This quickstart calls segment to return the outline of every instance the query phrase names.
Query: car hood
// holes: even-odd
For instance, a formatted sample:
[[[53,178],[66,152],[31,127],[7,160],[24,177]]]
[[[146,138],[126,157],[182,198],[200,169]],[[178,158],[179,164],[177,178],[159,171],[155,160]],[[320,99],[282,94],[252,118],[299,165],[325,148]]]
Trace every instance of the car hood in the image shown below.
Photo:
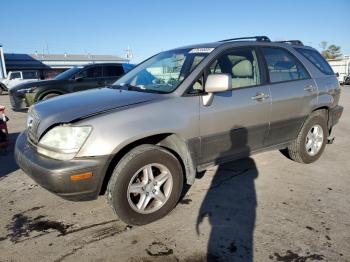
[[[34,114],[40,123],[38,126],[37,134],[39,138],[44,131],[49,127],[56,124],[73,122],[80,119],[89,117],[109,111],[132,105],[143,103],[163,97],[163,95],[152,93],[148,93],[108,88],[100,88],[59,96],[36,104],[30,108],[30,114]]]

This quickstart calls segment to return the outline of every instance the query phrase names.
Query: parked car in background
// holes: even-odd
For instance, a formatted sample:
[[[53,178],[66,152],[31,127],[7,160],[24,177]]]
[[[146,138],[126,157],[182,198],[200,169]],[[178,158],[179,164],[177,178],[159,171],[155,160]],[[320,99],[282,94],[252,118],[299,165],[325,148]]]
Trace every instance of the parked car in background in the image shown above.
[[[87,91],[55,98],[32,106],[28,114],[28,129],[19,135],[15,148],[15,157],[19,166],[38,183],[50,191],[68,200],[90,200],[105,192],[110,206],[125,223],[136,225],[147,224],[166,215],[174,208],[180,197],[184,183],[193,184],[197,173],[203,171],[211,166],[246,157],[252,154],[273,149],[285,149],[292,160],[302,163],[314,163],[322,154],[327,143],[333,141],[330,137],[334,126],[341,116],[343,109],[339,104],[340,86],[332,69],[316,49],[302,45],[301,41],[271,42],[266,36],[252,38],[223,40],[218,42],[188,46],[160,53],[140,64],[108,88]]]
[[[90,64],[83,66],[77,66],[59,74],[53,79],[49,80],[27,83],[19,85],[9,90],[10,99],[13,110],[22,110],[37,102],[61,95],[74,92],[95,88],[106,86],[110,85],[127,72],[133,68],[133,65],[129,64],[115,63],[108,63],[102,64]]]
[[[345,77],[344,84],[346,85],[350,85],[350,75],[349,75]]]
[[[40,80],[39,72],[34,70],[29,70],[27,71],[11,71],[8,73],[6,78],[0,80],[0,93],[4,91],[8,91],[9,90],[15,86],[24,83],[31,82]]]

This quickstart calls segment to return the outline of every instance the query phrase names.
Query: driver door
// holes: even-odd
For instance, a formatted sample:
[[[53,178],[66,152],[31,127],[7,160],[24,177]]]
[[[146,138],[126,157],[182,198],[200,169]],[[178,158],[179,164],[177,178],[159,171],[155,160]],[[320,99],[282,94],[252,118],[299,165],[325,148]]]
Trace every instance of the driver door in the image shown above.
[[[253,151],[263,147],[264,139],[268,130],[271,105],[270,91],[268,86],[263,86],[262,71],[262,63],[258,60],[258,56],[254,48],[244,48],[240,49],[235,49],[220,56],[211,64],[207,70],[207,74],[225,73],[232,75],[232,84],[233,90],[220,93],[215,93],[213,101],[209,106],[200,105],[200,126],[201,152],[200,163],[203,165],[210,163],[217,163],[240,158],[247,156]]]

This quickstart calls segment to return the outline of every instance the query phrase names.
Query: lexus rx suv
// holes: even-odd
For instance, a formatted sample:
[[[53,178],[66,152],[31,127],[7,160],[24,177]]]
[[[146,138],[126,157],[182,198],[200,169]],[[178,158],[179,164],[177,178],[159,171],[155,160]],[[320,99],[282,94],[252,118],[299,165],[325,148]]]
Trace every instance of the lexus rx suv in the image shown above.
[[[252,154],[273,149],[286,151],[292,160],[305,164],[314,162],[320,157],[327,143],[333,141],[331,134],[344,109],[338,103],[340,95],[340,87],[336,77],[330,66],[314,48],[304,46],[300,41],[272,42],[265,36],[248,38],[230,39],[212,43],[187,46],[159,53],[140,64],[118,80],[111,86],[57,97],[30,107],[27,129],[19,135],[15,148],[15,155],[18,165],[38,183],[48,190],[68,200],[90,200],[104,194],[115,213],[126,223],[137,225],[147,224],[164,216],[174,208],[180,197],[184,184],[192,185],[195,181],[196,174],[211,166],[246,157]]]

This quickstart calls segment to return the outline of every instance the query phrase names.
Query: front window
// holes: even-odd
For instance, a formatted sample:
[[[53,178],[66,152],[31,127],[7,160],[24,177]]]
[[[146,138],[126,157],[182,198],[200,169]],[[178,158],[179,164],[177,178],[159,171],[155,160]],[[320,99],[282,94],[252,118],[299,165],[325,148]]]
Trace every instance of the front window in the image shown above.
[[[85,70],[84,70],[80,72],[76,75],[75,74],[75,78],[86,78],[90,79],[102,77],[102,67],[100,66],[93,66],[95,67],[90,67]]]
[[[230,51],[221,56],[217,59],[212,62],[207,69],[207,74],[223,74],[221,73],[229,74],[232,78],[232,88],[238,88],[254,86],[261,84],[261,80],[260,73],[257,56],[254,50],[255,49],[247,48]],[[191,94],[196,94],[204,92],[204,85],[203,76],[202,75],[192,86],[188,92]]]
[[[153,57],[140,65],[113,84],[119,87],[125,87],[130,90],[145,92],[165,93],[169,93],[175,90],[180,84],[213,49],[211,48],[202,48],[200,49],[197,48],[193,49],[183,49],[163,52]]]
[[[53,78],[56,80],[62,80],[71,79],[77,72],[82,71],[80,70],[84,67],[75,67],[71,68],[59,74],[55,77]]]

